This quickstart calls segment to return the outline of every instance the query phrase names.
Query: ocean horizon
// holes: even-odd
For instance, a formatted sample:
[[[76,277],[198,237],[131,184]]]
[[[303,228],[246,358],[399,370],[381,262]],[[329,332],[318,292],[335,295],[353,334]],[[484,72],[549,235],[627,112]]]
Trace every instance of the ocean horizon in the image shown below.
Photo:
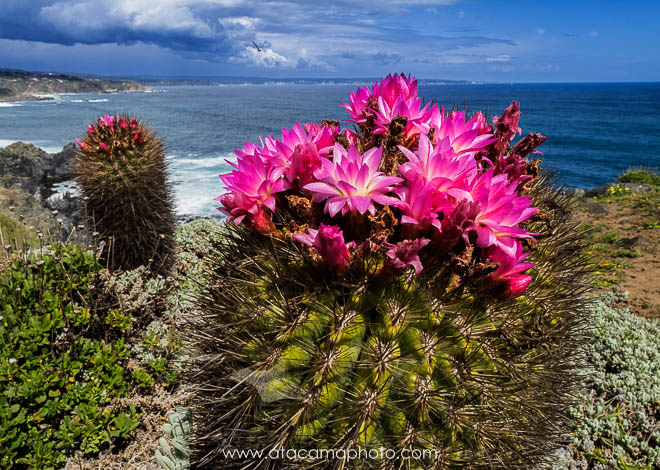
[[[226,160],[234,160],[233,149],[267,134],[279,136],[282,128],[291,128],[295,122],[309,122],[324,119],[342,120],[342,126],[352,127],[347,112],[337,104],[348,102],[351,89],[374,83],[368,79],[265,79],[260,82],[166,85],[146,84],[156,88],[150,93],[62,94],[46,95],[51,101],[0,102],[0,148],[17,141],[32,143],[53,154],[83,134],[87,124],[106,113],[128,112],[141,118],[163,138],[166,144],[175,191],[177,214],[184,216],[218,216],[216,197],[224,191],[217,174],[231,170]],[[660,82],[614,83],[526,83],[506,84],[420,80],[419,92],[426,102],[435,102],[446,107],[486,112],[491,120],[515,99],[521,103],[521,126],[523,136],[530,132],[539,132],[550,137],[541,148],[544,167],[553,169],[560,183],[573,188],[591,188],[614,180],[629,167],[660,167]]]

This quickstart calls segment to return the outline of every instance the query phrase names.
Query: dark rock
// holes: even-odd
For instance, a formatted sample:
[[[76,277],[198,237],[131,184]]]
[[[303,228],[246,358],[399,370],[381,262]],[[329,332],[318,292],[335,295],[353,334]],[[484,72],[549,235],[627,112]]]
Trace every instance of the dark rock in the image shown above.
[[[21,142],[16,142],[0,150],[0,183],[7,187],[15,185],[32,194],[40,190],[42,197],[48,197],[50,192],[48,188],[52,184],[73,179],[73,157],[75,149],[74,144],[67,144],[62,151],[55,155],[49,154],[34,145]]]
[[[67,143],[64,147],[62,151],[54,155],[53,160],[53,172],[50,178],[59,181],[68,181],[74,179],[74,156],[76,148],[76,145],[72,143]]]
[[[25,218],[44,210],[52,214],[56,214],[57,226],[65,239],[75,225],[82,223],[83,219],[76,187],[55,189],[53,185],[74,179],[73,171],[75,144],[67,144],[62,151],[56,154],[49,154],[34,145],[21,142],[17,142],[5,148],[0,148],[0,185],[11,191],[23,193],[28,200],[33,200],[36,206],[42,206],[30,211],[23,210]],[[30,218],[36,219],[36,215]]]
[[[609,183],[599,187],[589,190],[584,193],[585,197],[592,197],[604,194],[606,194],[609,189],[618,187],[623,188],[628,188],[631,194],[636,194],[655,190],[651,184],[624,183]]]
[[[642,236],[637,236],[630,238],[624,238],[620,240],[617,244],[623,248],[630,250],[640,251],[645,248],[652,246],[652,243],[646,238]]]

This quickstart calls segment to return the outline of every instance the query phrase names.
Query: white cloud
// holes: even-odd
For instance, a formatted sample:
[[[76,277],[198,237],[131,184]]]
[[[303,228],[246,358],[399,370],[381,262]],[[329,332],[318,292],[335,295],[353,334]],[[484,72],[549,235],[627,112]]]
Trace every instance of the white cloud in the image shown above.
[[[261,21],[259,18],[244,16],[238,17],[231,17],[221,18],[218,20],[225,28],[232,29],[234,28],[252,30]]]
[[[283,67],[293,67],[298,63],[295,61],[277,53],[271,49],[264,48],[259,51],[254,47],[250,46],[246,46],[240,53],[228,59],[231,62],[240,63],[268,68]]]
[[[507,54],[501,54],[501,55],[489,57],[485,58],[486,62],[507,62],[511,61],[511,57]]]

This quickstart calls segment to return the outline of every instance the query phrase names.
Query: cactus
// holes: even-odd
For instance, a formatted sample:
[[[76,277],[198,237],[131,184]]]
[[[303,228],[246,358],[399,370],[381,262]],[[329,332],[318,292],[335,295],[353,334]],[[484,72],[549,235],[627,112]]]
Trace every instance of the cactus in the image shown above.
[[[85,202],[85,210],[89,223],[104,246],[102,256],[109,269],[131,270],[141,265],[147,266],[152,272],[165,275],[170,271],[173,262],[175,218],[163,142],[140,121],[128,115],[114,116],[106,115],[88,127],[86,135],[79,141],[75,159],[76,182],[81,186]]]
[[[163,426],[163,431],[168,437],[170,442],[162,436],[159,440],[160,448],[156,450],[155,455],[157,462],[163,470],[187,470],[191,467],[189,461],[190,451],[188,445],[188,441],[191,431],[191,411],[178,405],[175,410],[168,413],[168,418],[169,422]]]
[[[540,468],[549,462],[566,437],[573,392],[581,380],[579,344],[584,343],[586,263],[579,254],[579,236],[570,220],[569,202],[525,156],[536,146],[528,143],[526,154],[513,153],[510,143],[518,123],[515,106],[503,113],[494,136],[478,119],[456,118],[468,127],[461,139],[443,141],[446,127],[419,128],[407,125],[421,112],[410,80],[393,90],[408,101],[395,107],[411,116],[388,120],[382,95],[379,113],[365,108],[375,101],[363,94],[351,95],[351,111],[360,131],[339,133],[335,124],[284,131],[281,142],[266,141],[260,149],[250,143],[240,152],[236,172],[222,177],[231,193],[220,198],[232,222],[225,225],[222,241],[207,258],[207,287],[196,298],[199,313],[190,317],[191,359],[187,372],[196,385],[191,404],[195,423],[191,442],[192,468],[348,468],[353,469]],[[479,198],[486,183],[494,193],[505,218],[517,213],[505,237],[503,225],[490,238]],[[431,189],[422,185],[413,165],[443,158],[436,149],[451,155],[435,167],[456,173],[453,178],[433,178]],[[421,188],[428,191],[423,202],[433,206],[439,199],[456,207],[423,211],[409,198]],[[264,167],[273,148],[274,161],[281,162],[289,148],[291,172]],[[336,143],[329,156],[317,163],[310,181],[308,164],[327,151],[328,134]],[[312,451],[327,458],[290,459],[289,449]],[[249,182],[255,173],[263,179],[252,193]],[[350,179],[353,171],[357,176],[351,187],[332,178]],[[509,193],[492,189],[506,178]],[[475,174],[465,179],[462,172],[471,164]],[[388,87],[389,76],[373,93]],[[493,177],[493,166],[506,176]],[[492,208],[489,221],[499,217]]]

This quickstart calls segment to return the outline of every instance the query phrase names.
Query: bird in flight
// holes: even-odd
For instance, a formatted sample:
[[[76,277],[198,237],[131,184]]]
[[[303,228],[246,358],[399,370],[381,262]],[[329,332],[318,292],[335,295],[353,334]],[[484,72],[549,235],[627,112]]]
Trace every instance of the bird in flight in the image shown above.
[[[258,52],[262,52],[263,50],[262,48],[268,43],[265,41],[260,45],[259,45],[253,40],[252,39],[252,43]]]

